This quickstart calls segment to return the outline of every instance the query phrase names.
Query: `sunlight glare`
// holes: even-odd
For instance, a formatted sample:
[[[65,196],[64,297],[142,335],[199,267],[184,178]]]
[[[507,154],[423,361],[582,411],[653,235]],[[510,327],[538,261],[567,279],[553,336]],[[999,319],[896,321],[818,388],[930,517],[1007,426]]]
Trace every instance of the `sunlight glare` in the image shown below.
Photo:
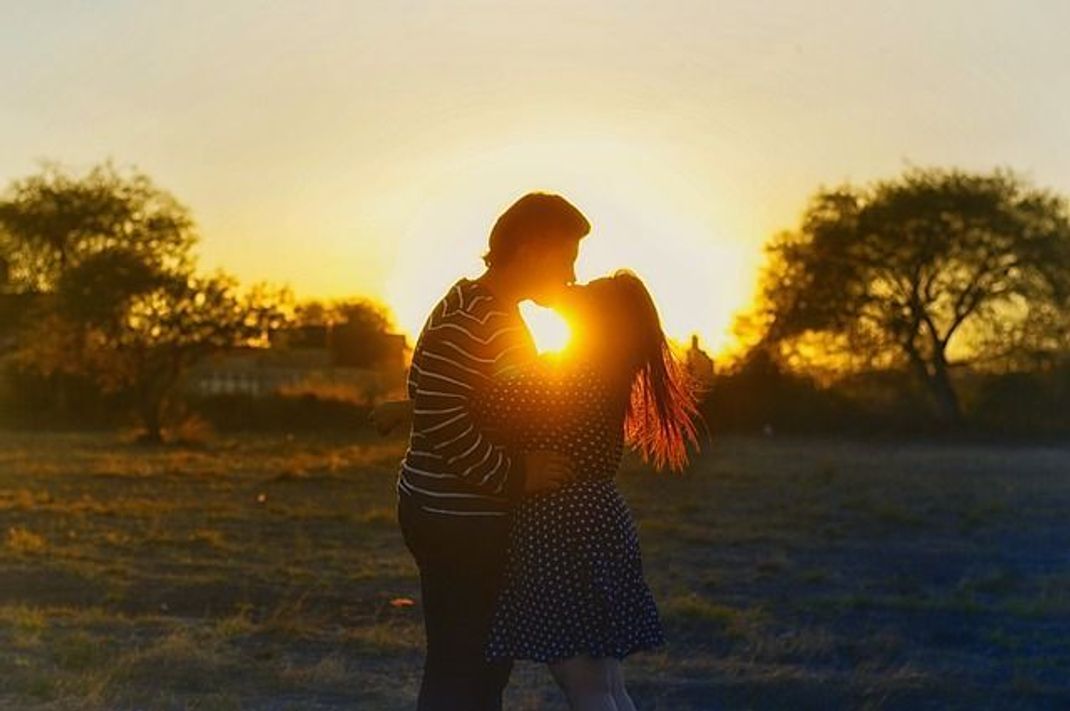
[[[397,228],[396,257],[386,272],[384,298],[396,312],[400,327],[414,339],[435,303],[459,276],[476,277],[481,273],[488,232],[496,216],[524,192],[543,189],[564,195],[592,221],[592,233],[581,242],[576,272],[579,283],[628,267],[640,275],[654,296],[667,336],[685,343],[696,333],[714,358],[733,341],[730,328],[734,314],[747,305],[761,254],[759,247],[737,237],[744,229],[727,218],[725,207],[709,186],[691,183],[677,155],[636,135],[614,135],[603,128],[597,135],[591,132],[556,138],[475,142],[443,172],[414,171],[422,180],[396,195],[405,195],[407,220]],[[552,339],[540,348],[554,349]]]
[[[535,341],[536,347],[540,353],[552,353],[564,350],[567,346],[571,337],[571,329],[567,321],[558,313],[550,309],[542,307],[530,301],[525,301],[520,304],[521,313]]]

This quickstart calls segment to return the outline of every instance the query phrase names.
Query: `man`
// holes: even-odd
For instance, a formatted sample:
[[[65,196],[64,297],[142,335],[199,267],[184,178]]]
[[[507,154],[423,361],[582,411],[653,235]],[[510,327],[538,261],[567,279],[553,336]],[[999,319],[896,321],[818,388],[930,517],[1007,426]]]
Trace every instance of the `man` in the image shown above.
[[[397,480],[399,520],[404,539],[419,568],[428,651],[418,700],[418,711],[501,709],[501,696],[512,668],[511,661],[486,662],[484,648],[502,575],[511,506],[521,495],[557,487],[568,475],[568,462],[552,452],[510,452],[472,418],[470,399],[496,375],[535,356],[535,345],[519,313],[518,302],[528,299],[549,306],[575,278],[574,268],[579,242],[591,229],[585,217],[561,196],[533,192],[519,199],[498,218],[490,234],[485,273],[476,279],[460,278],[433,309],[417,341],[408,380],[408,394],[413,406],[410,443]]]

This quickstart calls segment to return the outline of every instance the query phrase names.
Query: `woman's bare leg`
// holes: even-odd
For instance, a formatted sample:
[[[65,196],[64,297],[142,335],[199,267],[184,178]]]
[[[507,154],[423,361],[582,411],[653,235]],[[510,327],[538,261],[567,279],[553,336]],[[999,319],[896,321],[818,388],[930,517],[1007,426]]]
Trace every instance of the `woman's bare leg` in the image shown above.
[[[618,711],[636,711],[634,704],[629,696],[625,687],[621,662],[613,657],[607,660],[610,673],[611,691]]]
[[[552,675],[565,694],[572,711],[619,711],[614,698],[611,673],[608,661],[614,660],[598,659],[582,656],[549,664]]]

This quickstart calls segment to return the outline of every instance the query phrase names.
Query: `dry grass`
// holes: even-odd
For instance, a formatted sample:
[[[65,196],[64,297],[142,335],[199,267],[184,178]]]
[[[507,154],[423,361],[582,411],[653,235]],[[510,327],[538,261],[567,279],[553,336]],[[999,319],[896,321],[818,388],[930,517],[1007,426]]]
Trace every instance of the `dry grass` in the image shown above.
[[[8,529],[6,539],[6,546],[8,550],[16,554],[31,555],[44,553],[47,549],[47,543],[43,537],[23,527],[13,526]]]
[[[657,477],[629,460],[620,482],[639,523],[645,568],[668,631],[668,647],[632,658],[624,666],[640,709],[797,708],[913,708],[924,705],[988,708],[1051,708],[1070,703],[1070,573],[1065,555],[1070,501],[1070,452],[1063,449],[725,438],[681,478]],[[190,430],[190,444],[151,449],[99,434],[0,434],[0,708],[410,708],[417,688],[423,642],[417,573],[396,529],[393,476],[405,444],[356,433],[352,437],[212,436]],[[506,700],[510,709],[564,709],[559,693],[542,667],[518,662]],[[413,598],[414,606],[391,605],[396,598]]]

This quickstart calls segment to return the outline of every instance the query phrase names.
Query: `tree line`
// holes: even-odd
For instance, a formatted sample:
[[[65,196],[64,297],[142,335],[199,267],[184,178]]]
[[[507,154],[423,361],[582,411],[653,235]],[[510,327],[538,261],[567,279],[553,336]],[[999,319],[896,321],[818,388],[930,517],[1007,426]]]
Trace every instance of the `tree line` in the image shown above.
[[[339,335],[366,346],[345,348],[339,364],[359,366],[362,355],[371,362],[391,325],[385,309],[367,300],[355,299],[326,304],[316,301],[298,302],[290,289],[261,282],[242,288],[237,278],[221,269],[205,275],[199,271],[194,250],[200,238],[189,209],[136,168],[122,171],[107,161],[78,176],[55,164],[46,164],[39,173],[12,182],[0,198],[0,353],[6,390],[2,400],[10,420],[32,416],[32,407],[48,410],[36,419],[72,416],[91,404],[107,409],[129,411],[144,429],[143,440],[159,442],[169,413],[181,412],[183,394],[178,386],[189,369],[210,355],[227,349],[270,345],[272,334],[301,325],[341,324]]]
[[[777,233],[766,246],[766,259],[755,306],[738,320],[737,331],[749,348],[723,386],[732,389],[762,380],[767,397],[798,401],[814,423],[822,419],[858,422],[859,415],[895,415],[908,428],[959,430],[979,423],[1017,420],[1018,429],[1070,431],[1070,245],[1070,213],[1065,196],[1036,187],[1008,168],[980,174],[954,169],[913,167],[897,177],[862,186],[849,184],[817,190],[805,207],[797,227]],[[797,421],[807,416],[767,404],[765,416]]]
[[[805,206],[797,226],[774,235],[767,245],[755,304],[736,320],[741,354],[715,377],[707,402],[708,419],[718,428],[788,427],[837,429],[869,422],[876,428],[962,429],[1019,410],[1026,429],[1070,430],[1070,209],[1064,196],[1035,186],[1008,168],[980,174],[944,168],[910,168],[900,176],[867,184],[819,188]],[[0,400],[8,410],[41,405],[68,412],[89,392],[107,407],[130,411],[145,430],[144,439],[160,441],[168,411],[183,400],[178,385],[190,368],[213,353],[236,347],[268,345],[274,333],[300,325],[340,324],[338,343],[371,344],[363,351],[349,347],[339,364],[356,365],[376,358],[376,336],[392,328],[384,309],[361,298],[332,304],[296,300],[290,289],[261,282],[242,289],[236,278],[222,270],[201,274],[193,251],[200,237],[189,209],[139,170],[120,171],[109,161],[76,176],[55,163],[10,184],[0,196],[0,359],[6,389]]]

